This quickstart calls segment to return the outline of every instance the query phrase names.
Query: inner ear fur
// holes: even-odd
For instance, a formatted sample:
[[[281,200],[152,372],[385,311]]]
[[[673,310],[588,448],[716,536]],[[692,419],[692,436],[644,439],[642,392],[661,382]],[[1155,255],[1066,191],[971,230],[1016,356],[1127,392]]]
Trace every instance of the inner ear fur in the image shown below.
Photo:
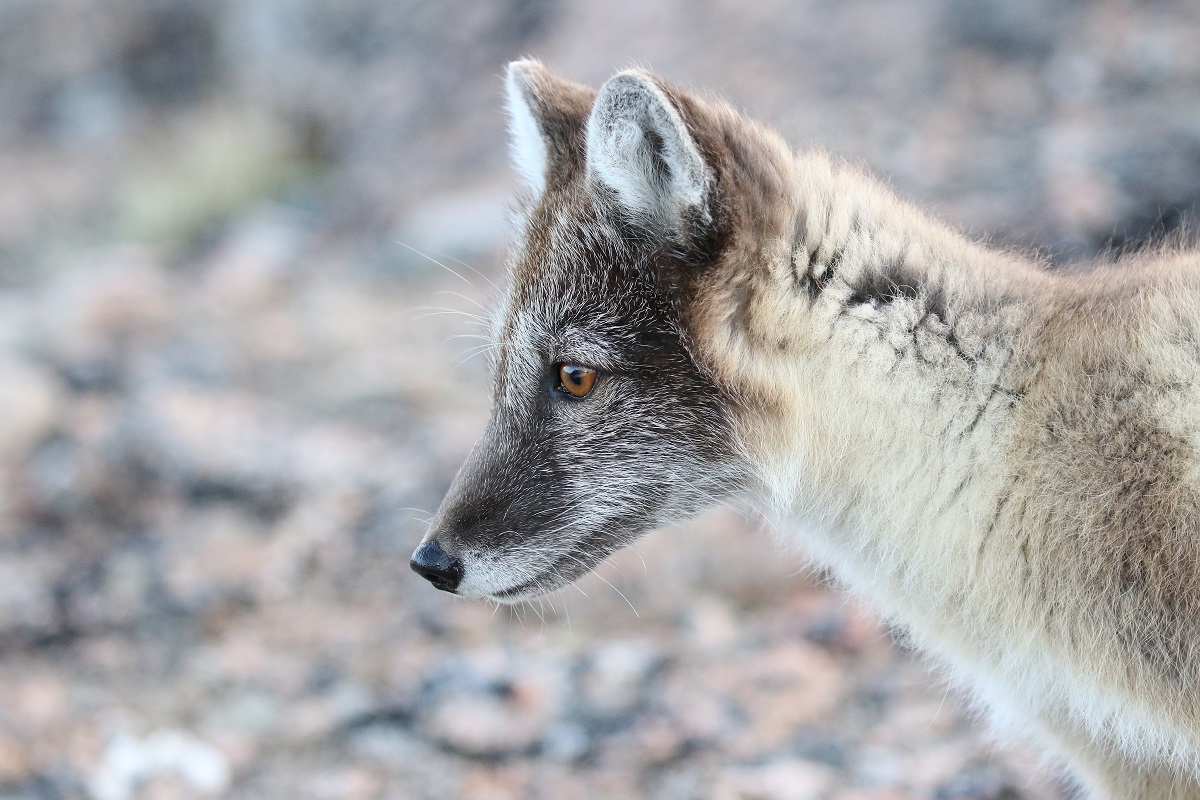
[[[678,232],[698,224],[702,226],[712,222],[713,176],[675,100],[654,76],[639,70],[630,70],[616,75],[602,86],[587,122],[587,166],[590,177],[612,190],[625,213],[636,221]]]

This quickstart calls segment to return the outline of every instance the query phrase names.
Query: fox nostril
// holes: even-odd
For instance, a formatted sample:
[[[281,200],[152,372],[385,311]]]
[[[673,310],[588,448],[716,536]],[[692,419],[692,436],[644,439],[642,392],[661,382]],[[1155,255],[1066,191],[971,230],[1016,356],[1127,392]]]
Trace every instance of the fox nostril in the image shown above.
[[[460,561],[446,553],[436,540],[431,539],[421,544],[414,553],[410,561],[410,567],[431,582],[435,588],[449,592],[454,592],[462,578],[463,568]]]

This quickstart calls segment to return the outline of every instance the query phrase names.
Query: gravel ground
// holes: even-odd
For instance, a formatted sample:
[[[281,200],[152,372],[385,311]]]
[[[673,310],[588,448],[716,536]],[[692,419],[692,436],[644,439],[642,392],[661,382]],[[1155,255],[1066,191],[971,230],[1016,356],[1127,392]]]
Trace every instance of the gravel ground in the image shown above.
[[[801,144],[820,144],[869,165],[907,195],[966,227],[1066,262],[1192,225],[1200,192],[1200,7],[1193,2],[868,0],[629,2],[350,0],[8,0],[0,3],[0,659],[0,798],[601,798],[1050,800],[1068,789],[1020,745],[997,747],[955,692],[879,623],[778,544],[759,522],[727,510],[652,536],[570,590],[515,610],[453,600],[410,573],[406,559],[486,416],[486,375],[466,336],[500,281],[508,175],[498,75],[509,58],[534,53],[565,74],[595,84],[630,62],[727,95]]]

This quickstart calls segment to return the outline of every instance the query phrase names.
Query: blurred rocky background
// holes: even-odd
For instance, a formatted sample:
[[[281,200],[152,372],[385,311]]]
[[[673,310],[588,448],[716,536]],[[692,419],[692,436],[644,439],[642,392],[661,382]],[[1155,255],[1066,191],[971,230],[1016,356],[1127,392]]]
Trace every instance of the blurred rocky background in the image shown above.
[[[568,76],[595,84],[631,62],[727,95],[799,144],[819,144],[868,165],[905,194],[969,229],[1067,261],[1163,235],[1194,220],[1200,193],[1200,6],[1190,0],[911,0],[669,0],[657,3],[507,0],[0,0],[0,798],[338,798],[840,800],[1058,798],[1067,790],[1025,749],[993,749],[959,697],[845,596],[828,590],[754,521],[726,511],[654,536],[558,597],[512,610],[453,600],[410,573],[406,559],[486,415],[486,364],[471,355],[474,313],[496,295],[509,191],[499,77],[508,59],[534,53]]]

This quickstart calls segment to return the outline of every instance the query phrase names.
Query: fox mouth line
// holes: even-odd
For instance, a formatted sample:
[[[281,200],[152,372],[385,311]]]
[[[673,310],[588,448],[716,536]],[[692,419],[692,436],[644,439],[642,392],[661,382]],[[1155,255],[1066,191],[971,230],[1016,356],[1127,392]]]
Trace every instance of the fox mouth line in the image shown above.
[[[511,603],[517,602],[548,593],[568,585],[589,572],[590,568],[580,569],[574,572],[570,570],[564,571],[562,566],[574,564],[572,559],[564,558],[551,563],[548,567],[536,576],[518,584],[505,589],[488,593],[486,597],[500,602]]]
[[[514,602],[529,598],[541,593],[539,590],[541,584],[540,580],[535,579],[510,588],[490,593],[488,596],[491,599],[503,602]]]
[[[552,567],[538,576],[519,584],[506,589],[489,593],[487,597],[502,602],[516,602],[548,593],[569,584],[580,576],[565,577]]]
[[[515,603],[549,593],[568,586],[596,569],[611,553],[628,541],[618,540],[616,546],[608,546],[597,552],[586,547],[566,555],[560,555],[545,566],[538,574],[519,583],[504,589],[487,592],[485,596],[492,600],[505,603]]]

